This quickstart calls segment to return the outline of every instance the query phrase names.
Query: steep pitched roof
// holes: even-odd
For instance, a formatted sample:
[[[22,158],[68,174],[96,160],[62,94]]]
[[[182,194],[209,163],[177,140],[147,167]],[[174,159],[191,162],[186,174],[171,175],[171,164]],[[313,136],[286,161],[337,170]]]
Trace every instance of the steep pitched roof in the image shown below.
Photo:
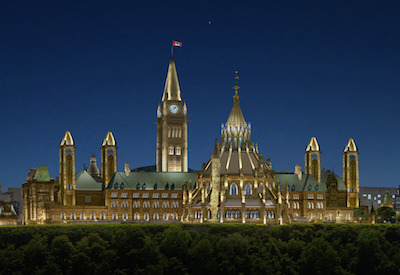
[[[309,192],[314,191],[327,191],[326,184],[319,184],[315,178],[312,175],[308,174],[303,174],[300,181],[298,175],[293,173],[282,173],[278,172],[276,173],[275,174],[275,182],[277,183],[279,179],[280,185],[280,189],[285,191],[286,187],[286,181],[288,184],[288,188],[290,192],[301,192],[305,191]]]
[[[157,190],[165,190],[167,183],[170,189],[172,184],[174,184],[175,190],[182,190],[185,182],[187,183],[192,182],[192,185],[194,185],[196,181],[196,172],[130,172],[128,176],[123,172],[116,172],[108,185],[107,189],[120,189],[136,190],[138,183],[141,191],[144,183],[146,190],[154,190],[154,185],[157,184]],[[121,184],[124,186],[121,188]]]
[[[167,76],[165,84],[164,92],[163,94],[162,101],[167,100],[176,100],[181,101],[181,93],[178,79],[175,65],[175,61],[172,57],[169,62],[169,64]]]
[[[33,177],[35,180],[43,182],[44,181],[50,181],[50,177],[49,173],[48,168],[47,166],[37,166],[34,177]]]
[[[68,131],[66,131],[66,132],[63,139],[62,140],[60,144],[61,145],[74,145],[74,143],[71,133]]]
[[[312,137],[309,144],[308,145],[306,149],[307,153],[309,151],[320,151],[319,145],[315,137]]]
[[[348,143],[344,149],[344,152],[357,152],[358,150],[356,145],[353,139],[351,137],[348,142]]]
[[[113,135],[111,131],[109,131],[106,136],[106,137],[103,142],[102,145],[103,146],[116,146],[116,142]]]
[[[94,190],[101,191],[103,186],[102,182],[97,182],[86,170],[83,170],[76,172],[75,177],[76,183],[76,190],[91,190],[96,191]]]
[[[230,127],[239,129],[242,128],[246,128],[247,126],[244,116],[240,107],[240,103],[237,89],[235,92],[232,109],[229,115],[226,123],[226,127]]]

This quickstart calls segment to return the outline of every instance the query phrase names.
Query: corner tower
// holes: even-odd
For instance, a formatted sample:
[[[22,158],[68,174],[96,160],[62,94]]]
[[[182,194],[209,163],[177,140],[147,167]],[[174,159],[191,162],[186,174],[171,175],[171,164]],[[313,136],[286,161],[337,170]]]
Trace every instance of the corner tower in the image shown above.
[[[351,137],[348,143],[344,149],[343,158],[343,179],[345,183],[347,191],[347,207],[358,208],[359,206],[359,163],[358,150],[354,141]]]
[[[60,146],[59,161],[59,178],[61,187],[60,194],[60,200],[62,205],[75,205],[76,200],[75,199],[75,148],[73,139],[71,133],[68,131],[66,131],[65,135],[61,142]]]
[[[176,70],[174,58],[170,58],[169,65],[162,101],[157,110],[157,133],[156,156],[156,170],[159,172],[188,172],[188,153],[187,130],[187,110],[186,103],[183,102]]]
[[[305,156],[305,174],[309,174],[313,175],[316,180],[317,180],[319,184],[321,181],[321,154],[319,145],[315,137],[312,137],[306,149]]]
[[[117,169],[117,149],[116,142],[112,133],[112,132],[109,131],[106,136],[102,144],[101,153],[101,176],[103,181],[104,187],[107,187]]]

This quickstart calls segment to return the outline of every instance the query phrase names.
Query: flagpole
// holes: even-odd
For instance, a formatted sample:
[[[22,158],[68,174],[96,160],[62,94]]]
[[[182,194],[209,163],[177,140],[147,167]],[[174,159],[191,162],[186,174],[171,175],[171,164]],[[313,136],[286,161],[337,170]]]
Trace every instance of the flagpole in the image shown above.
[[[173,44],[171,47],[171,58],[173,58]]]

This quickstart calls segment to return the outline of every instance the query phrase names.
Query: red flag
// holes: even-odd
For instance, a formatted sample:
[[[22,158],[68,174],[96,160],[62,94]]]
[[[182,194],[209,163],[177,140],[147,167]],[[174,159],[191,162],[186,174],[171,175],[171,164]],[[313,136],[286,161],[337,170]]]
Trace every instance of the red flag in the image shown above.
[[[182,47],[182,42],[174,41],[172,41],[172,46],[181,47]]]

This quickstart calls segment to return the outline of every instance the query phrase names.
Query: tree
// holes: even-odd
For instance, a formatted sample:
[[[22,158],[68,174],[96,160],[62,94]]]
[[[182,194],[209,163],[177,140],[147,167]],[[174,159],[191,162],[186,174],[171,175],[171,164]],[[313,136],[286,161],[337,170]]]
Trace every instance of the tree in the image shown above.
[[[379,208],[378,207],[376,217],[377,217],[376,221],[379,223],[395,223],[396,211],[391,207],[387,206],[383,206]]]

